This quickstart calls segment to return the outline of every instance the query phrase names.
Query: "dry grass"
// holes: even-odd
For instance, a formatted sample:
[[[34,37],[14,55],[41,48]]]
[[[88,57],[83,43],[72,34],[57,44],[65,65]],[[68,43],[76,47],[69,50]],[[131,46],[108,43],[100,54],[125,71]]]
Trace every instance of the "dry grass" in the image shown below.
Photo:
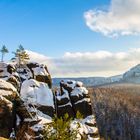
[[[140,85],[139,85],[120,84],[122,85],[101,86],[103,87],[90,88],[89,90],[92,100],[92,102],[93,110],[96,116],[97,122],[101,136],[102,137],[107,140],[109,139],[114,140],[140,140]]]

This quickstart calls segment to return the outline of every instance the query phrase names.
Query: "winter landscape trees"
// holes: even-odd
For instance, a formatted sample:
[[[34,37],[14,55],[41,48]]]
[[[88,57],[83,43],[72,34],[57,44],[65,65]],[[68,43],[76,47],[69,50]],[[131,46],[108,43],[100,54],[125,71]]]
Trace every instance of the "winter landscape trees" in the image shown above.
[[[4,55],[9,52],[5,45],[3,45],[0,51],[1,53],[1,62],[5,61],[4,60]]]

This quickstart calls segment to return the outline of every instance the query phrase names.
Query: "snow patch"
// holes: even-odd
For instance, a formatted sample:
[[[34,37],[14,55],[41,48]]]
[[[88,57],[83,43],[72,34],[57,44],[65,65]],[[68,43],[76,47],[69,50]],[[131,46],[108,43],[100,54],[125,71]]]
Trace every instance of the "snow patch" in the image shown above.
[[[31,103],[35,105],[51,106],[54,108],[53,94],[51,90],[46,83],[35,81],[37,80],[32,79],[24,81],[21,87],[21,98],[27,103]]]
[[[78,104],[84,102],[90,102],[90,98],[84,98],[80,100],[74,103],[74,104]]]
[[[38,66],[39,67],[33,68],[31,69],[34,71],[34,75],[43,75],[44,77],[44,75],[48,76],[49,74],[46,70],[44,65],[42,64]]]

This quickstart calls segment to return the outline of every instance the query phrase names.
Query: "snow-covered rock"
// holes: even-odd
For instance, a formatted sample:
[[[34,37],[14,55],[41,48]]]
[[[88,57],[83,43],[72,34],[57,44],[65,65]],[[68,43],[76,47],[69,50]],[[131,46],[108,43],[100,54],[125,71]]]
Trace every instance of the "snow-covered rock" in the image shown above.
[[[50,88],[52,87],[52,83],[51,76],[48,70],[46,65],[33,62],[31,62],[27,64],[27,66],[31,71],[33,75],[33,79],[36,79],[38,81],[47,83]]]
[[[60,92],[57,91],[56,95],[57,107],[57,114],[59,117],[63,117],[67,112],[69,116],[75,118],[72,122],[71,125],[71,129],[76,130],[74,129],[78,130],[77,139],[78,140],[85,139],[90,140],[96,138],[100,139],[99,138],[98,127],[97,129],[95,117],[92,113],[91,102],[88,94],[88,90],[84,87],[82,82],[71,80],[64,80],[60,82]],[[83,117],[83,119],[76,119],[78,111]]]
[[[9,82],[13,85],[18,89],[20,88],[20,81],[19,74],[18,74],[14,65],[1,62],[0,65],[0,79],[2,79]]]
[[[27,140],[30,136],[30,139],[37,139],[41,140],[42,139],[42,135],[45,125],[52,122],[52,117],[54,116],[54,112],[55,110],[54,105],[53,94],[51,90],[46,83],[42,82],[39,82],[33,79],[29,79],[31,80],[26,80],[22,83],[20,95],[22,100],[24,101],[24,105],[27,111],[27,115],[22,116],[23,120],[23,122],[20,129],[17,134],[17,137],[20,139]],[[24,109],[23,111],[20,112],[24,112]],[[23,132],[25,133],[22,133]],[[24,139],[23,138],[24,136]]]
[[[20,91],[21,97],[25,102],[35,104],[33,105],[37,105],[50,106],[54,108],[53,94],[51,90],[46,83],[35,81],[37,80],[32,79],[24,81],[21,87],[21,93]]]
[[[33,75],[29,68],[28,69],[27,65],[22,65],[19,67],[17,67],[17,71],[20,77],[22,83],[25,79],[26,80],[33,78]]]
[[[64,116],[64,114],[68,113],[69,115],[69,117],[73,117],[74,116],[74,112],[72,106],[72,105],[68,91],[63,88],[62,87],[63,93],[64,94],[62,94],[57,91],[56,97],[57,107],[57,113],[58,117],[60,117]]]
[[[90,140],[98,139],[99,140],[99,134],[98,129],[96,125],[95,116],[93,115],[91,115],[89,116],[84,119],[76,119],[72,121],[70,126],[71,130],[75,130],[77,131],[78,129],[77,140],[85,139]]]
[[[73,115],[75,116],[78,111],[85,117],[92,114],[91,104],[90,99],[88,94],[88,90],[84,87],[83,88],[83,83],[78,81],[69,80],[65,80],[60,82],[60,88],[61,91],[58,97],[58,94],[57,97],[58,110],[59,110],[58,114],[63,115],[64,115],[64,112],[65,114],[67,109],[69,112],[69,113],[67,112],[70,116]],[[71,113],[72,112],[74,113]]]
[[[98,130],[95,125],[96,123],[94,118],[91,119],[90,115],[92,114],[91,104],[87,89],[83,85],[83,83],[79,81],[69,80],[65,80],[60,82],[60,91],[56,91],[56,94],[53,94],[51,87],[52,85],[51,77],[46,66],[38,63],[29,62],[29,63],[23,65],[23,64],[19,67],[4,63],[0,63],[0,119],[5,117],[4,121],[0,120],[0,136],[8,137],[13,129],[12,128],[13,126],[16,130],[16,136],[18,140],[38,139],[39,140],[43,138],[42,133],[46,124],[52,123],[53,119],[52,119],[56,113],[58,117],[62,117],[67,113],[70,115],[68,116],[76,119],[76,114],[78,111],[83,115],[84,119],[78,121],[80,124],[79,132],[79,136],[85,133],[87,138],[89,139],[93,138],[92,134],[96,135],[96,130]],[[6,120],[9,119],[9,121]]]
[[[27,80],[22,83],[21,90],[20,94],[22,99],[24,102],[24,104],[31,105],[31,106],[35,106],[37,109],[38,110],[42,111],[43,113],[52,117],[54,114],[54,109],[55,111],[54,104],[54,97],[52,91],[48,86],[47,84],[43,82],[39,82],[33,79],[29,79],[31,80]]]

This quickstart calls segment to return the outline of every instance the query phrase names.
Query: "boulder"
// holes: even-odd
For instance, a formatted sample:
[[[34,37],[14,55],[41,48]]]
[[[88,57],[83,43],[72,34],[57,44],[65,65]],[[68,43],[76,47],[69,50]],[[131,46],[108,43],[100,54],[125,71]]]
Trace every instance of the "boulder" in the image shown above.
[[[70,126],[72,130],[76,130],[77,132],[77,140],[83,140],[81,139],[91,140],[95,140],[93,139],[97,140],[101,140],[100,139],[98,128],[96,124],[95,116],[94,115],[90,115],[83,119],[75,119],[72,121]]]
[[[66,113],[70,116],[68,117],[72,117],[73,119],[74,115],[74,110],[73,110],[69,95],[69,93],[67,92],[68,91],[63,89],[63,95],[61,95],[58,91],[56,95],[57,95],[56,98],[57,109],[56,109],[58,117],[63,117]]]
[[[79,112],[84,116],[82,117],[87,117],[87,116],[92,114],[92,111],[90,98],[88,94],[88,90],[84,87],[83,88],[83,83],[78,81],[66,80],[64,82],[64,80],[60,82],[60,88],[62,98],[63,96],[65,96],[67,94],[69,98],[69,102],[71,103],[73,112],[75,115],[76,117],[76,113]],[[63,97],[61,100],[61,103],[62,101]],[[58,100],[57,102],[59,103]]]
[[[20,92],[20,97],[24,103],[23,105],[20,101],[19,104],[20,104],[18,109],[17,110],[17,114],[23,119],[22,122],[18,128],[17,137],[19,140],[22,138],[24,139],[22,140],[35,139],[42,139],[42,135],[41,135],[43,132],[45,124],[52,122],[52,118],[54,115],[55,110],[54,105],[54,99],[53,94],[51,90],[46,83],[41,82],[37,82],[39,81],[32,79],[28,79],[30,80],[25,80],[22,84]],[[22,105],[22,109],[21,107]]]
[[[17,71],[19,75],[20,79],[20,81],[21,83],[26,80],[32,79],[33,77],[33,75],[31,71],[27,66],[26,64],[22,65],[24,64],[20,65],[20,67],[17,67]]]
[[[18,74],[14,65],[1,62],[0,65],[0,79],[2,79],[10,83],[18,90],[20,89],[20,79],[19,74]]]
[[[33,79],[36,79],[37,81],[47,83],[50,89],[52,87],[52,83],[51,76],[47,68],[48,67],[43,64],[35,63],[31,62],[33,63],[28,63],[27,66],[31,71],[33,75]]]
[[[35,105],[33,106],[37,106],[38,110],[39,110],[48,115],[51,116],[54,114],[54,97],[52,91],[48,86],[46,83],[35,81],[37,80],[32,79],[24,81],[21,87],[21,91],[20,93],[22,100],[23,98],[24,103],[29,105],[30,104]]]

